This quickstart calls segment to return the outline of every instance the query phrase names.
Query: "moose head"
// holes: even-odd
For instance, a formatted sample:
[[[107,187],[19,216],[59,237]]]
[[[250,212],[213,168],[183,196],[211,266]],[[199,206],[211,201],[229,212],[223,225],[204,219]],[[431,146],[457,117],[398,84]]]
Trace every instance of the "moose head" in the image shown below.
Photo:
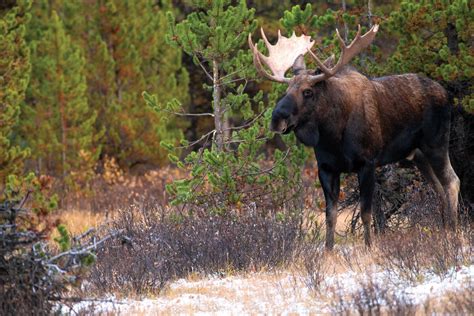
[[[358,176],[361,202],[361,217],[364,227],[365,243],[370,246],[371,240],[372,202],[375,183],[375,168],[407,158],[413,159],[422,173],[432,185],[440,199],[443,222],[451,227],[456,227],[459,185],[459,180],[451,166],[448,153],[450,117],[450,108],[446,92],[442,86],[427,78],[414,74],[406,74],[370,79],[350,67],[346,67],[353,58],[373,42],[380,26],[375,24],[362,36],[360,25],[354,40],[347,46],[336,29],[337,35],[341,48],[341,54],[336,64],[333,56],[323,62],[311,50],[315,43],[307,35],[284,37],[278,31],[278,41],[274,46],[269,42],[262,28],[261,33],[270,56],[263,55],[254,44],[250,33],[248,40],[257,72],[264,78],[289,85],[286,92],[274,108],[270,127],[273,132],[286,134],[293,131],[301,143],[314,148],[318,166],[318,172],[326,202],[326,247],[332,249],[334,245],[334,234],[340,185],[339,181],[341,173],[355,172]],[[319,68],[312,70],[306,68],[304,57],[308,52]],[[291,67],[293,77],[284,76]]]
[[[289,85],[286,94],[278,104],[272,115],[271,130],[280,133],[288,133],[296,127],[301,119],[307,118],[306,111],[314,101],[316,92],[315,85],[332,77],[348,64],[353,57],[372,43],[378,30],[379,25],[374,25],[367,33],[361,36],[360,25],[356,36],[350,45],[346,46],[337,29],[337,38],[341,44],[342,50],[340,57],[336,65],[332,66],[334,56],[329,57],[324,63],[310,50],[315,42],[308,36],[304,35],[297,37],[294,32],[290,39],[283,36],[278,31],[278,42],[274,45],[270,44],[262,28],[261,30],[262,36],[269,52],[269,57],[264,56],[253,43],[249,34],[249,44],[253,52],[254,62],[259,74],[271,80]],[[306,70],[304,55],[309,52],[320,68],[321,73],[316,74],[314,70]],[[285,73],[291,67],[294,75],[291,79],[285,77]],[[262,62],[267,65],[273,74],[269,74],[263,67]]]

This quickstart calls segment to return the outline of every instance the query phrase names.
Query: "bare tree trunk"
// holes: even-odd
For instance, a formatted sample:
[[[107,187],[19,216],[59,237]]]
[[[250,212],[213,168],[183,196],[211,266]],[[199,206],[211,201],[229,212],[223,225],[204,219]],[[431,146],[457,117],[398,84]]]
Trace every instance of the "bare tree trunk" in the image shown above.
[[[66,164],[67,142],[67,125],[66,121],[65,104],[64,95],[62,91],[59,94],[60,117],[61,131],[61,149],[62,171],[62,179],[64,183],[64,181],[66,177]]]
[[[372,27],[373,24],[372,19],[372,1],[370,0],[368,0],[367,6],[368,8],[368,19],[369,27]]]
[[[347,45],[348,37],[348,27],[346,22],[345,20],[343,21],[344,27],[344,40]],[[342,7],[343,13],[345,13],[347,8],[346,5],[346,1],[344,0],[342,0]]]
[[[459,43],[457,31],[455,25],[451,23],[448,23],[444,31],[444,33],[447,38],[448,43],[447,43],[449,49],[452,54],[457,54],[459,51]]]
[[[37,174],[42,174],[42,159],[43,158],[39,157],[37,159]]]
[[[369,28],[371,28],[373,24],[372,19],[372,2],[371,0],[367,0],[367,13]],[[366,67],[366,63],[367,55],[366,50],[365,50],[361,52],[360,57],[360,63],[362,67]]]
[[[222,151],[224,147],[224,134],[223,132],[224,128],[223,111],[221,101],[221,93],[222,93],[220,84],[219,71],[219,65],[217,60],[213,58],[213,103],[214,117],[215,129],[216,131],[214,137],[214,141],[216,145],[218,151]]]

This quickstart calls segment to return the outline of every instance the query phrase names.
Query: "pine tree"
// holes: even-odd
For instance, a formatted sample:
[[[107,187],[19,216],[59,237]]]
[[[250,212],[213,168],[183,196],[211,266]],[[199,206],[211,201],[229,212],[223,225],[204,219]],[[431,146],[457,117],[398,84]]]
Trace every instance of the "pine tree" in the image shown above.
[[[169,17],[171,27],[170,42],[181,47],[188,54],[192,56],[195,63],[200,65],[207,72],[208,78],[212,80],[213,105],[213,113],[215,130],[214,137],[214,143],[218,151],[224,150],[224,143],[229,140],[230,132],[229,117],[230,105],[223,100],[224,94],[225,76],[232,72],[229,68],[233,66],[232,57],[237,57],[238,51],[245,42],[247,33],[255,28],[257,22],[253,20],[254,10],[248,9],[245,1],[241,1],[235,6],[230,6],[230,1],[224,0],[210,2],[197,0],[192,2],[196,12],[192,13],[182,22],[175,24],[175,18],[170,12]],[[234,69],[237,73],[240,69],[236,68]]]
[[[141,94],[144,90],[151,91],[160,96],[160,102],[165,102],[175,97],[186,104],[188,80],[186,71],[181,65],[181,53],[176,49],[164,44],[167,23],[164,12],[172,7],[169,1],[162,1],[159,6],[153,0],[137,1],[98,0],[70,1],[57,0],[53,1],[38,0],[35,4],[35,19],[30,23],[29,36],[33,42],[37,42],[48,29],[51,12],[54,10],[62,20],[65,32],[75,46],[81,48],[85,59],[85,71],[87,91],[87,100],[90,108],[98,113],[94,126],[96,135],[104,132],[102,154],[117,158],[123,167],[129,167],[140,163],[159,164],[164,161],[165,151],[158,145],[161,140],[173,140],[182,134],[181,129],[187,124],[181,120],[165,120],[144,104]],[[49,147],[55,147],[54,142],[48,142],[32,149],[34,150]],[[58,126],[45,126],[43,130],[47,134],[53,133]],[[41,165],[45,165],[44,158],[36,159]]]
[[[474,112],[474,98],[472,78],[474,74],[474,57],[472,53],[472,33],[474,29],[474,12],[468,0],[443,1],[439,0],[425,0],[421,1],[402,1],[400,9],[392,13],[389,20],[388,27],[399,39],[399,43],[395,52],[389,59],[385,71],[395,73],[414,72],[423,73],[436,80],[443,81],[460,97],[458,101],[464,105],[467,110]]]
[[[30,1],[18,1],[18,4],[12,8],[7,8],[5,12],[0,11],[0,192],[3,187],[7,176],[13,174],[21,174],[23,167],[23,161],[28,154],[28,150],[22,148],[12,142],[15,130],[18,126],[21,104],[24,100],[25,94],[29,79],[30,71],[30,55],[28,47],[25,41],[25,27],[28,22],[29,14]]]
[[[89,180],[100,153],[101,148],[96,146],[97,142],[101,135],[95,131],[96,112],[90,108],[87,99],[87,90],[85,72],[85,61],[81,49],[71,41],[71,39],[65,32],[63,24],[56,11],[52,10],[51,16],[43,15],[44,21],[32,19],[32,25],[44,22],[41,28],[32,28],[32,60],[33,66],[31,83],[28,92],[28,105],[25,109],[25,122],[24,135],[33,153],[32,157],[37,161],[37,168],[40,173],[52,172],[70,184],[81,186]],[[34,9],[44,13],[44,2],[40,2]]]
[[[87,46],[92,41],[93,47],[89,52],[88,58],[92,67],[88,68],[89,99],[93,107],[99,109],[99,121],[106,130],[106,139],[104,151],[108,155],[117,157],[123,165],[128,167],[141,163],[158,164],[164,162],[165,152],[158,146],[162,139],[174,139],[181,134],[180,127],[184,125],[176,120],[166,122],[155,112],[144,104],[141,94],[144,90],[150,91],[160,96],[160,102],[166,102],[172,98],[176,98],[183,102],[187,101],[187,74],[181,66],[181,54],[177,49],[164,45],[164,34],[166,30],[166,20],[163,9],[171,6],[165,0],[160,8],[151,1],[127,1],[107,0],[98,2],[91,7],[96,13],[95,20],[97,32],[88,39]]]
[[[272,109],[264,103],[262,90],[250,95],[247,90],[247,83],[255,78],[256,72],[252,64],[252,56],[247,43],[248,34],[256,29],[254,10],[247,8],[245,1],[239,1],[235,6],[228,0],[210,1],[192,1],[194,12],[177,24],[173,13],[168,13],[170,28],[168,39],[171,44],[181,47],[186,53],[192,56],[194,62],[206,75],[207,82],[203,86],[212,93],[212,113],[184,113],[190,116],[211,116],[214,120],[214,128],[190,144],[186,139],[181,141],[182,148],[198,143],[204,147],[187,155],[184,161],[179,160],[177,152],[178,147],[162,141],[162,145],[170,151],[169,159],[179,167],[190,171],[192,178],[179,180],[167,186],[167,191],[172,196],[174,204],[186,204],[191,214],[195,206],[199,212],[203,210],[221,215],[230,214],[230,210],[243,207],[252,203],[258,207],[264,203],[275,205],[285,205],[302,191],[292,190],[298,187],[301,179],[299,170],[306,157],[304,149],[294,145],[295,138],[291,134],[289,145],[292,155],[290,159],[286,160],[286,155],[277,150],[272,158],[266,158],[275,162],[269,172],[263,169],[261,164],[265,159],[262,150],[266,140],[273,135],[268,128]],[[157,103],[157,96],[145,93],[144,98],[160,115],[183,114],[177,102],[171,102],[165,105]],[[272,92],[268,97],[269,103],[274,103],[279,94]],[[212,146],[208,146],[207,139],[212,139]],[[261,212],[271,212],[277,208]]]

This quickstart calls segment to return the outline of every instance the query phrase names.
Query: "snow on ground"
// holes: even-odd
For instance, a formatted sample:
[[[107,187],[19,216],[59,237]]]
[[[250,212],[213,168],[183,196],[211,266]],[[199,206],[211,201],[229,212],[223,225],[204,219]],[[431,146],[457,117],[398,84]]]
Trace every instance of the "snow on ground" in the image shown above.
[[[394,280],[393,275],[389,275],[385,272],[375,270],[362,276],[351,271],[326,277],[321,286],[320,294],[315,294],[305,285],[308,281],[304,275],[295,271],[256,273],[248,273],[242,276],[232,276],[224,278],[215,277],[199,280],[176,280],[160,297],[141,300],[118,300],[112,297],[107,298],[102,302],[95,302],[95,312],[100,313],[109,313],[123,315],[201,314],[217,314],[221,315],[274,313],[283,314],[297,314],[302,315],[331,312],[329,302],[331,298],[322,294],[331,291],[340,295],[348,295],[359,290],[362,282],[366,281],[370,277],[376,283],[383,287],[392,286],[395,293],[416,304],[421,304],[428,299],[435,299],[441,297],[446,293],[467,288],[474,289],[474,265],[453,270],[444,279],[432,274],[424,274],[422,282],[414,285],[398,280]],[[83,302],[75,305],[72,310],[77,311],[90,305],[92,302]],[[63,312],[68,313],[69,309],[63,308]]]

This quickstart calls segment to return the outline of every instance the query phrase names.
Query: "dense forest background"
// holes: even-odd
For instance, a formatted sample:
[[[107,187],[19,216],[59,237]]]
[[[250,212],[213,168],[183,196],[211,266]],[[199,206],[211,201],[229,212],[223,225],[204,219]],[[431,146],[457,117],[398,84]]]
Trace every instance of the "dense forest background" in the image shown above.
[[[318,50],[323,56],[338,51],[334,36],[336,26],[343,31],[344,37],[350,39],[359,23],[365,28],[374,23],[381,23],[381,29],[373,47],[352,63],[369,76],[411,72],[422,73],[442,83],[453,97],[453,107],[463,108],[463,120],[457,125],[459,137],[472,149],[472,114],[474,110],[473,81],[473,13],[469,1],[222,1],[98,0],[70,1],[54,0],[3,0],[0,9],[1,54],[0,65],[0,188],[13,181],[11,176],[22,176],[29,172],[54,179],[55,187],[60,192],[86,192],[92,180],[105,172],[103,167],[113,163],[126,173],[140,173],[170,164],[169,150],[183,138],[188,141],[170,156],[174,164],[192,150],[198,150],[205,142],[204,135],[223,122],[227,128],[227,134],[218,129],[213,141],[218,141],[220,131],[229,140],[240,131],[236,126],[245,125],[262,110],[270,109],[282,88],[257,78],[252,67],[246,42],[246,35],[262,25],[273,40],[277,29],[313,35],[317,42]],[[266,135],[264,148],[286,148],[280,138]],[[211,42],[220,36],[226,41],[233,35],[237,41],[227,47]],[[229,81],[213,86],[212,77],[216,72]],[[231,16],[217,15],[233,4],[236,10]],[[262,132],[258,128],[250,138],[258,139]],[[216,95],[222,103],[217,113]],[[262,144],[251,144],[261,149]]]

